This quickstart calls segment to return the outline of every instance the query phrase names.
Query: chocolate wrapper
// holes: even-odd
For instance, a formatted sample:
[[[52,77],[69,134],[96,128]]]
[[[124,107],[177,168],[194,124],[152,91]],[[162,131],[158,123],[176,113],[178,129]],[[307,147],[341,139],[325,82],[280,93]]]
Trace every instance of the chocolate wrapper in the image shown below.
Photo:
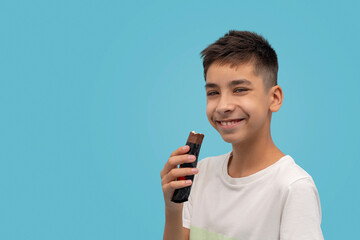
[[[191,188],[194,181],[195,174],[183,177],[177,179],[180,180],[191,180],[192,182],[193,183],[189,186],[175,190],[174,194],[171,200],[172,201],[176,203],[181,203],[187,201],[190,194]],[[194,143],[189,141],[185,144],[191,148],[187,154],[191,154],[195,156],[196,158],[197,159],[193,162],[180,164],[180,168],[194,168],[197,166],[198,158],[201,146],[202,139],[201,137],[200,144]]]

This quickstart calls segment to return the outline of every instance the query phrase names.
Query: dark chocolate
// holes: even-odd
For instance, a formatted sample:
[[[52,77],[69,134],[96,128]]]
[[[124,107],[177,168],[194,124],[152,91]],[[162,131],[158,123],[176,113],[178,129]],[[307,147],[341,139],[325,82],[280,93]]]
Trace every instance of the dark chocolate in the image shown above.
[[[194,132],[190,132],[187,142],[191,142],[196,144],[200,144],[201,146],[204,136],[204,135],[200,133],[196,133],[193,131]]]

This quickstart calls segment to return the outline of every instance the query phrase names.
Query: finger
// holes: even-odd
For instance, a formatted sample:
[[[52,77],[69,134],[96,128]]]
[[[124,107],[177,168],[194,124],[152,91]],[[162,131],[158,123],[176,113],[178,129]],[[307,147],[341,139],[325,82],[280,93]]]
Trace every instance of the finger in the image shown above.
[[[197,174],[198,173],[198,169],[196,168],[173,168],[168,174],[163,177],[162,181],[162,185],[164,185],[172,181],[175,181],[180,177],[188,176]]]
[[[163,186],[163,192],[171,191],[169,190],[171,189],[175,189],[173,190],[181,188],[188,186],[192,184],[192,181],[190,180],[183,180],[181,181],[173,181],[168,183],[164,185]]]
[[[187,153],[190,149],[191,148],[187,145],[183,146],[175,150],[170,156],[170,157],[183,154]]]
[[[177,165],[184,163],[188,163],[193,162],[197,159],[196,158],[194,155],[190,154],[183,154],[185,155],[181,155],[170,157],[168,161],[165,163],[164,168],[162,171],[162,176],[166,175],[168,172],[175,168],[177,168]]]

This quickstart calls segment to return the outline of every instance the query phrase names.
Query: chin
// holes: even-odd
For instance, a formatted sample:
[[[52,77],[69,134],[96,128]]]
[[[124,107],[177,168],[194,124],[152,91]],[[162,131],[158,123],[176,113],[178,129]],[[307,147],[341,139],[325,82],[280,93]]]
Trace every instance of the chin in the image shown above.
[[[240,144],[244,144],[245,142],[249,141],[249,131],[248,133],[247,129],[240,129],[231,133],[227,133],[223,132],[222,133],[220,129],[218,131],[220,135],[225,142],[230,143],[234,145]]]
[[[231,136],[227,135],[225,136],[220,134],[223,140],[228,143],[234,144],[238,144],[242,142],[242,137],[240,136],[235,135]]]
[[[233,144],[235,143],[234,140],[230,139],[232,140],[223,138],[224,141],[228,143]]]

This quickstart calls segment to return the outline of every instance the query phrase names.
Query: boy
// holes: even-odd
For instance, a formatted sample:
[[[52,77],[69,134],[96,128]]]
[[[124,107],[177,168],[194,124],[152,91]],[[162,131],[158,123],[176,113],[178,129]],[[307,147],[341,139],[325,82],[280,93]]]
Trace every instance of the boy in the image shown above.
[[[194,158],[189,159],[188,148],[179,148],[173,152],[161,172],[162,186],[164,195],[166,220],[164,235],[164,239],[178,240],[199,239],[210,240],[214,239],[269,240],[298,240],[323,239],[321,228],[321,207],[317,189],[311,176],[294,162],[292,157],[281,152],[272,141],[270,130],[272,112],[277,112],[282,105],[283,93],[281,88],[277,83],[278,62],[276,53],[265,38],[255,33],[246,31],[231,31],[202,51],[207,102],[206,114],[210,123],[219,133],[224,141],[232,144],[232,151],[223,155],[206,158],[198,162],[197,168],[176,168],[180,164],[194,161]],[[170,201],[175,189],[191,185],[191,183],[175,180],[179,177],[196,173],[188,201],[180,204]]]

